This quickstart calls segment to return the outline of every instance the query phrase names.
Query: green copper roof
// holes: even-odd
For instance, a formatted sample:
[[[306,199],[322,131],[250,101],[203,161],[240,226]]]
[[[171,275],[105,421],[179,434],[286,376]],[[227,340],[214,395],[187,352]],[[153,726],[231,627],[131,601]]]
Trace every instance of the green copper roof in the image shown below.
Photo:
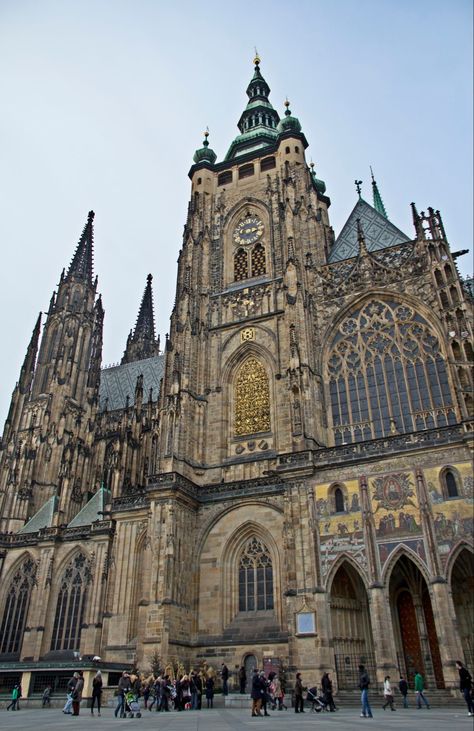
[[[101,487],[88,502],[79,512],[68,525],[68,527],[76,527],[89,525],[93,522],[99,520],[103,520],[103,512],[106,504],[110,501],[111,495],[110,491],[102,487]]]
[[[289,108],[289,103],[287,99],[285,103],[286,109],[284,118],[280,120],[277,129],[280,134],[289,130],[297,132],[301,132],[301,125],[299,121],[296,117],[293,117]]]
[[[214,164],[217,158],[216,154],[209,146],[208,138],[209,132],[207,129],[204,135],[203,147],[197,150],[196,151],[193,157],[193,159],[196,164],[202,162],[208,162],[212,165]]]
[[[393,224],[382,214],[369,204],[363,198],[359,198],[354,208],[338,236],[329,256],[329,263],[340,261],[357,256],[359,252],[358,237],[358,219],[363,228],[366,247],[369,252],[387,248],[410,240],[411,239]]]
[[[375,209],[388,220],[388,216],[384,205],[376,182],[373,173],[372,168],[370,168],[371,172],[372,179],[373,201],[373,205]]]
[[[326,192],[326,185],[324,181],[316,177],[316,172],[314,169],[314,164],[315,163],[311,162],[310,166],[311,170],[310,173],[313,184],[315,188],[318,193],[323,194]]]
[[[57,496],[52,496],[22,528],[17,532],[20,534],[35,533],[44,528],[51,527],[54,513],[57,508]]]
[[[268,96],[270,92],[270,88],[260,72],[260,60],[257,55],[254,62],[255,66],[254,74],[247,88],[247,93],[249,101],[238,122],[240,133],[232,142],[224,160],[231,160],[248,152],[274,143],[277,137],[277,128],[280,118],[269,101]]]

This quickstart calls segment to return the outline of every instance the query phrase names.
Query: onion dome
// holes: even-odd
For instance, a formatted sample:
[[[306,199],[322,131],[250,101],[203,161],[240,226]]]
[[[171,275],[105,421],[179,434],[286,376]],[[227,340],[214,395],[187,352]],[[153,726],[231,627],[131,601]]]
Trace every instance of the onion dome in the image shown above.
[[[277,130],[279,134],[281,134],[290,130],[299,133],[301,132],[301,125],[299,121],[296,117],[293,117],[289,108],[290,104],[287,98],[285,102],[286,109],[284,118],[281,119],[278,125]]]
[[[316,177],[316,173],[314,169],[314,163],[311,161],[310,166],[311,169],[310,174],[315,190],[322,195],[326,192],[326,185],[324,181]]]
[[[216,154],[209,146],[208,138],[209,134],[209,130],[207,128],[204,134],[203,148],[197,149],[193,157],[193,159],[196,164],[206,162],[213,166],[217,158]]]

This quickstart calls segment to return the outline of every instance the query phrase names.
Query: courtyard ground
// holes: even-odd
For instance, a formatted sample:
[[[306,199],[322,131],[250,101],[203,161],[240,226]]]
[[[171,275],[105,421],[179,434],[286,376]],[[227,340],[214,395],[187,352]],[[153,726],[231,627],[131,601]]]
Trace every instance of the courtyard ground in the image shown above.
[[[468,717],[466,708],[458,706],[439,709],[398,709],[395,714],[373,705],[374,716],[373,720],[360,718],[358,708],[343,709],[333,714],[325,713],[315,714],[307,710],[304,715],[296,715],[294,711],[272,712],[271,717],[251,718],[249,710],[219,708],[211,711],[155,713],[145,712],[140,719],[115,719],[111,709],[106,708],[100,718],[91,715],[85,708],[78,717],[65,716],[60,709],[23,709],[18,712],[0,710],[0,729],[7,730],[61,731],[69,727],[93,731],[116,727],[148,731],[239,731],[245,729],[263,728],[273,731],[308,731],[319,726],[327,731],[351,731],[368,727],[388,731],[403,729],[422,731],[442,731],[466,728],[472,731],[473,719]]]

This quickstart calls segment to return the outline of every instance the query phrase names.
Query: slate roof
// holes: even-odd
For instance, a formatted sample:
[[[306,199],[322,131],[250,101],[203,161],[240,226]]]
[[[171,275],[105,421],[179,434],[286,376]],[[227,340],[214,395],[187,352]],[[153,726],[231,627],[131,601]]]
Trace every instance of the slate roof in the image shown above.
[[[136,381],[138,376],[143,375],[143,393],[144,401],[148,400],[150,388],[153,388],[153,402],[158,399],[161,379],[164,371],[164,354],[154,357],[106,368],[101,371],[99,398],[99,408],[103,411],[106,407],[108,411],[126,408],[126,397],[129,396],[129,406],[133,405],[135,396]]]
[[[44,528],[51,527],[54,513],[57,508],[57,496],[53,496],[46,501],[46,502],[37,512],[17,533],[22,534],[35,533]]]
[[[343,227],[329,255],[329,263],[345,260],[357,256],[359,251],[357,229],[357,219],[360,219],[367,248],[369,252],[387,248],[401,243],[410,241],[410,237],[405,234],[374,208],[360,197]]]
[[[104,488],[100,488],[79,512],[68,525],[68,527],[76,527],[89,525],[96,520],[103,520],[103,515],[101,514],[105,507],[106,503],[110,501],[111,494],[110,491]]]

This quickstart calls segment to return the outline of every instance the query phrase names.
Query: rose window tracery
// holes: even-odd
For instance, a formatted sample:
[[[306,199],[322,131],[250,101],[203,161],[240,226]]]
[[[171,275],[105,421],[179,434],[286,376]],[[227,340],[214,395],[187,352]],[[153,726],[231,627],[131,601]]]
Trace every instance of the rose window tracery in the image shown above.
[[[268,378],[264,367],[258,359],[250,356],[242,365],[237,373],[235,385],[235,415],[234,432],[236,436],[247,435],[270,430],[270,395]]]
[[[394,302],[372,301],[346,318],[340,325],[327,360],[327,366],[335,444],[349,443],[401,433],[416,431],[456,423],[456,414],[450,390],[446,364],[437,338],[424,318],[411,308]]]

